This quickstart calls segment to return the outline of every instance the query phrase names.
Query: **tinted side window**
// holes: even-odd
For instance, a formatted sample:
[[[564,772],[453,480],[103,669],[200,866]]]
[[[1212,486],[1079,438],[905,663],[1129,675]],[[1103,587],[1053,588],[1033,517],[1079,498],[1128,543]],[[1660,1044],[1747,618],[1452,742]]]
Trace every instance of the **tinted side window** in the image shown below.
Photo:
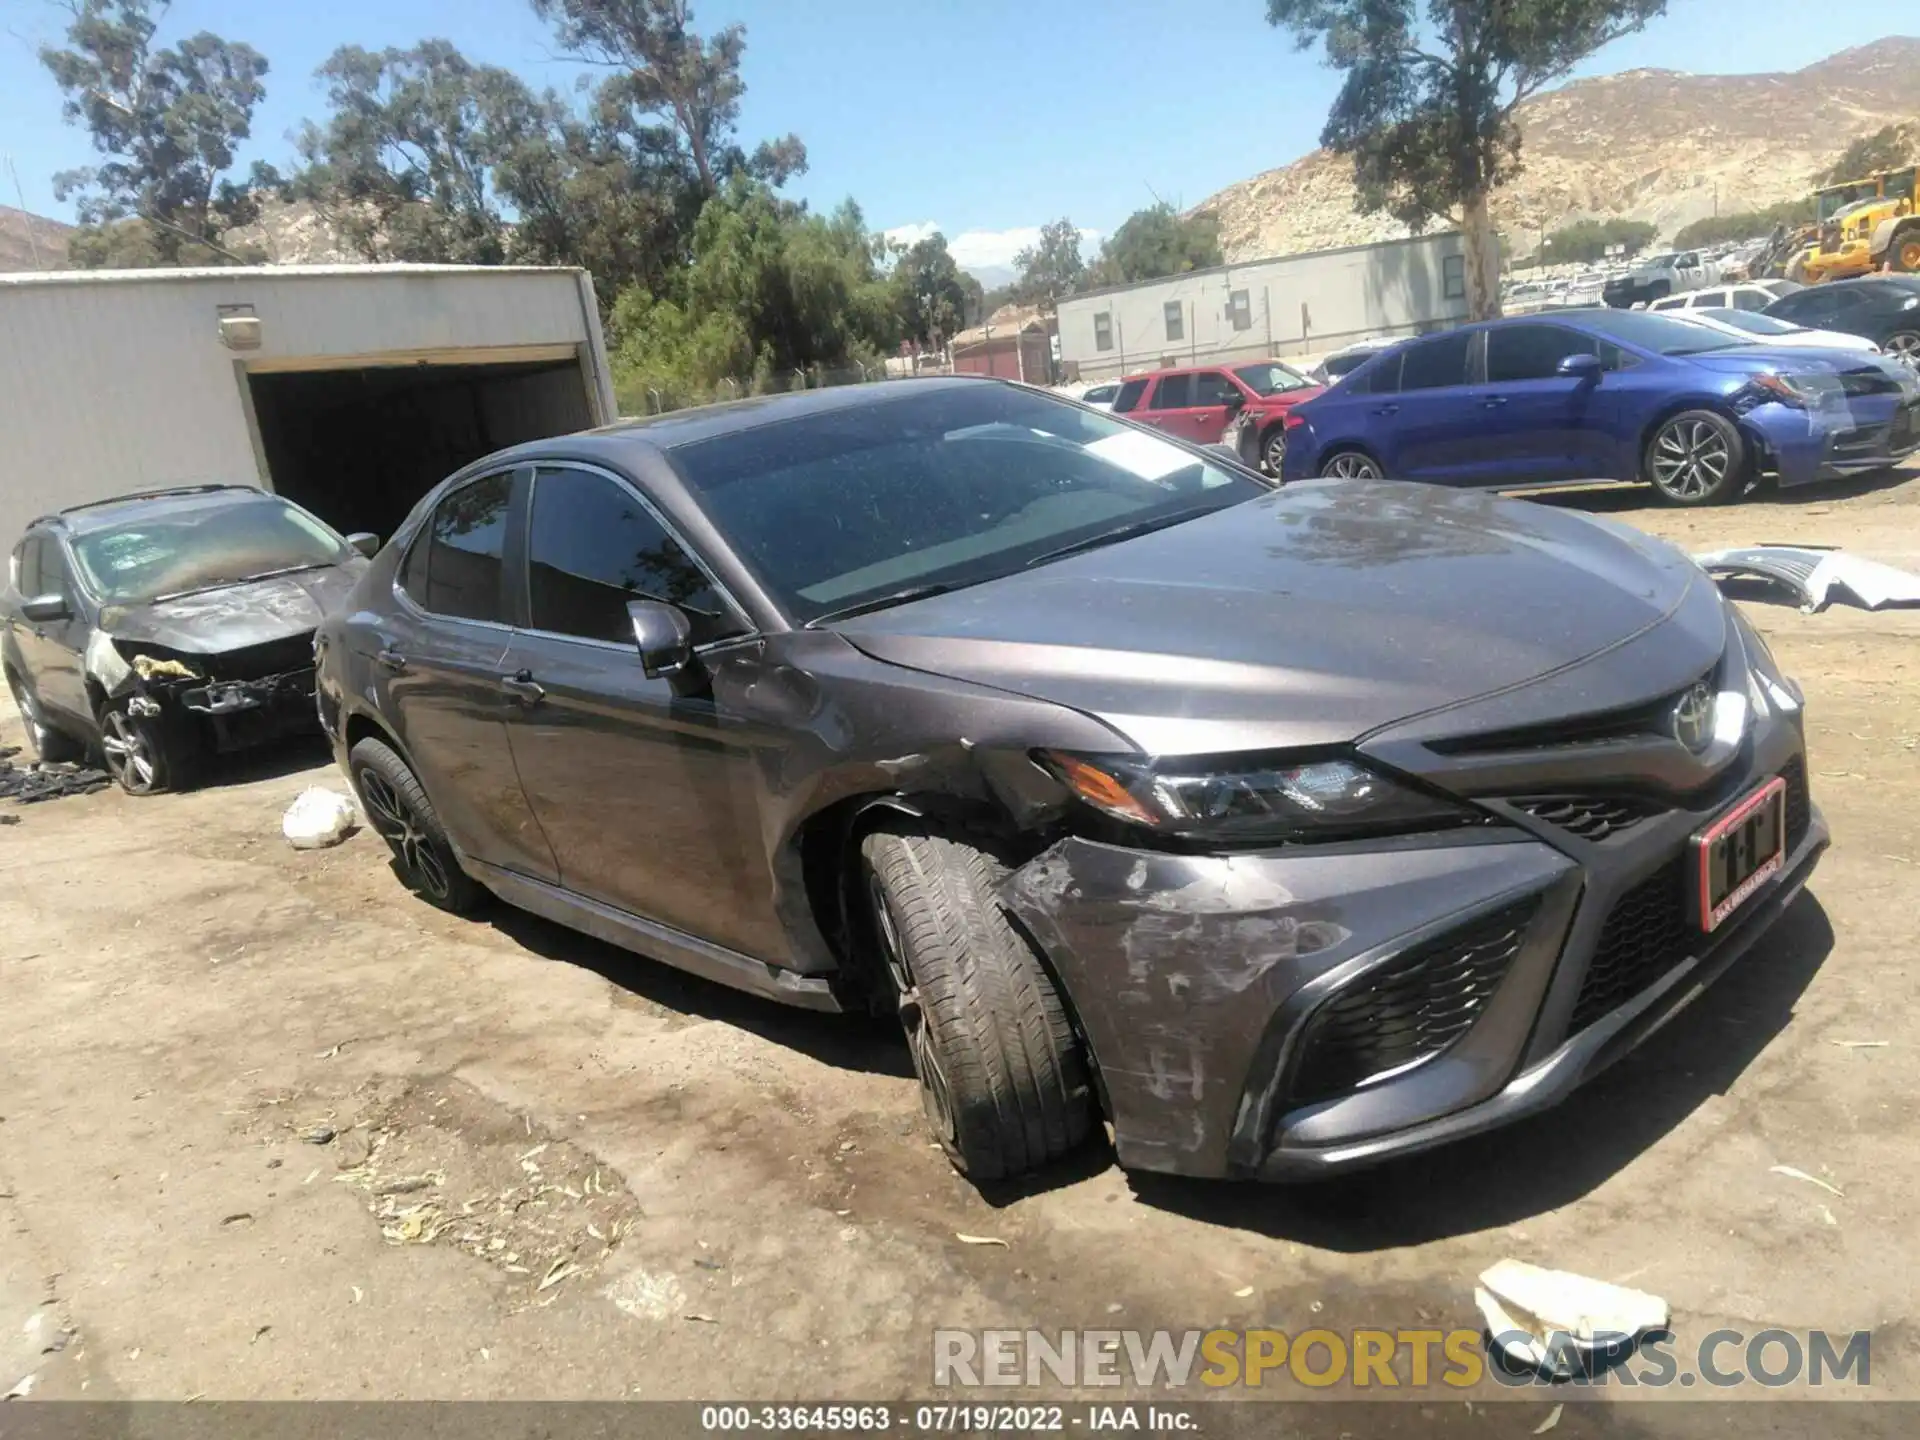
[[[1125,383],[1119,391],[1113,403],[1113,410],[1117,413],[1131,412],[1138,407],[1148,383],[1145,379],[1136,379]]]
[[[1231,381],[1217,372],[1204,372],[1192,376],[1193,390],[1191,404],[1197,407],[1206,407],[1226,405],[1240,394]]]
[[[442,498],[409,555],[403,587],[416,602],[430,612],[451,617],[505,623],[501,584],[503,552],[512,492],[512,475],[507,473],[472,481]]]
[[[1703,291],[1693,298],[1692,303],[1693,307],[1724,307],[1727,302],[1727,296],[1725,290]]]
[[[1191,396],[1192,388],[1190,375],[1181,374],[1162,377],[1158,380],[1151,408],[1157,410],[1187,408],[1192,404]]]
[[[1397,393],[1401,387],[1402,364],[1405,353],[1404,347],[1393,351],[1365,376],[1355,381],[1354,386],[1357,393],[1383,394]]]
[[[1556,326],[1542,325],[1522,325],[1488,330],[1486,369],[1489,384],[1553,378],[1562,359],[1571,354],[1599,354],[1597,344],[1591,337]]]
[[[1404,391],[1462,385],[1466,383],[1467,358],[1472,338],[1471,332],[1455,332],[1403,347],[1401,353],[1402,364],[1399,388]]]
[[[1732,299],[1733,308],[1745,311],[1758,311],[1764,309],[1770,302],[1771,298],[1763,291],[1742,289],[1733,292]]]
[[[657,599],[683,608],[692,619],[694,643],[704,643],[738,628],[728,623],[726,606],[700,567],[654,515],[628,489],[604,476],[578,470],[542,468],[536,478],[528,546],[530,618],[533,629],[590,639],[631,644],[634,632],[626,607],[630,599]]]

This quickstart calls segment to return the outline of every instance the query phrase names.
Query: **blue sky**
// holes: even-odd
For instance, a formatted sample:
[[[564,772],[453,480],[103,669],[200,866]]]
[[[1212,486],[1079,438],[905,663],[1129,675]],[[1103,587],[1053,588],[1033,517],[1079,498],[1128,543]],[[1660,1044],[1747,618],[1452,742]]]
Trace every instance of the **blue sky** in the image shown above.
[[[1039,224],[1063,215],[1101,234],[1156,197],[1190,205],[1225,185],[1296,158],[1314,146],[1337,78],[1264,22],[1265,0],[749,0],[695,0],[702,29],[740,20],[748,29],[741,135],[748,141],[793,130],[807,143],[812,168],[793,191],[823,208],[852,194],[876,228],[941,228],[970,267],[1004,264]],[[575,70],[554,58],[549,36],[524,0],[175,0],[162,38],[208,29],[262,49],[274,67],[246,158],[290,159],[289,133],[323,108],[312,72],[338,44],[400,45],[444,35],[474,58],[511,67],[536,84],[570,88]],[[1822,8],[1814,24],[1806,0],[1671,0],[1669,15],[1589,61],[1586,74],[1644,66],[1731,72],[1793,69],[1887,33],[1899,4]],[[46,0],[0,0],[0,152],[16,165],[27,209],[68,219],[72,208],[53,199],[52,173],[91,162],[87,136],[61,123],[58,93],[35,58],[38,44],[60,39],[62,12]],[[0,173],[0,203],[19,205],[11,175]]]

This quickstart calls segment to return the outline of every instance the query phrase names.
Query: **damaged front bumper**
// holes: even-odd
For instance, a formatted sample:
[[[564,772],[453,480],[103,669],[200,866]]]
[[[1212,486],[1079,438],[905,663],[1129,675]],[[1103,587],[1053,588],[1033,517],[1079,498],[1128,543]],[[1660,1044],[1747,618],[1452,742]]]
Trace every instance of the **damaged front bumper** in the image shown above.
[[[1747,419],[1763,440],[1769,463],[1782,487],[1835,479],[1892,466],[1920,451],[1920,401],[1886,396],[1855,397],[1828,409],[1804,410],[1771,404],[1749,413]]]
[[[138,677],[127,707],[134,713],[156,717],[198,717],[210,730],[214,750],[221,752],[241,749],[314,729],[314,670],[310,667],[244,680],[215,680],[199,676],[155,675]]]
[[[1798,730],[1780,724],[1697,810],[1681,803],[1605,845],[1560,847],[1517,827],[1360,845],[1302,847],[1235,855],[1179,855],[1067,838],[1009,876],[1003,898],[1041,945],[1071,1000],[1102,1085],[1119,1159],[1128,1167],[1198,1176],[1307,1179],[1438,1145],[1547,1107],[1662,1026],[1770,926],[1798,893],[1828,842],[1827,828],[1808,798]],[[1789,776],[1786,864],[1722,931],[1703,935],[1669,887],[1682,885],[1689,837],[1748,788],[1777,773]]]

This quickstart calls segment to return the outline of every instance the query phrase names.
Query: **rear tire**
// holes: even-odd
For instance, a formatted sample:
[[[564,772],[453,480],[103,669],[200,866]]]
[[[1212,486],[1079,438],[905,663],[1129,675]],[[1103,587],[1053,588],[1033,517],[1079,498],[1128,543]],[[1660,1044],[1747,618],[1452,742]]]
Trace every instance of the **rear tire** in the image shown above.
[[[86,745],[47,722],[37,697],[24,680],[10,667],[6,672],[6,680],[16,708],[20,713],[29,745],[37,761],[44,763],[82,762],[86,756]]]
[[[397,873],[408,888],[433,905],[455,914],[469,914],[481,904],[487,892],[464,872],[425,791],[403,759],[383,741],[367,738],[354,745],[349,755],[350,778],[371,827],[389,846]]]
[[[995,899],[1007,868],[985,850],[928,829],[902,827],[874,832],[861,844],[874,937],[894,990],[928,1119],[955,1167],[977,1182],[1000,1180],[1034,1170],[1070,1152],[1086,1139],[1093,1117],[1087,1069],[1061,997],[1032,947]]]
[[[1656,427],[1643,450],[1642,477],[1668,503],[1684,507],[1703,507],[1737,499],[1748,475],[1747,445],[1735,424],[1719,413],[1707,410],[1689,410],[1667,418]]]
[[[1910,226],[1893,236],[1888,248],[1887,259],[1891,270],[1897,273],[1920,273],[1920,226]]]

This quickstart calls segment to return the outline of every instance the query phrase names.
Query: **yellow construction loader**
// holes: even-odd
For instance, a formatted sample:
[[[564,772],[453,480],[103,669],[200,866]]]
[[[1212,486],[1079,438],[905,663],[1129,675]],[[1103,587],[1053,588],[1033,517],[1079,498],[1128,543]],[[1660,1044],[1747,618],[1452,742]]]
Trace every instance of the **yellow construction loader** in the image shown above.
[[[1869,179],[1824,188],[1817,192],[1817,234],[1787,265],[1786,276],[1810,284],[1856,277],[1888,268],[1898,271],[1920,272],[1920,203],[1920,169],[1911,167],[1879,174]]]

